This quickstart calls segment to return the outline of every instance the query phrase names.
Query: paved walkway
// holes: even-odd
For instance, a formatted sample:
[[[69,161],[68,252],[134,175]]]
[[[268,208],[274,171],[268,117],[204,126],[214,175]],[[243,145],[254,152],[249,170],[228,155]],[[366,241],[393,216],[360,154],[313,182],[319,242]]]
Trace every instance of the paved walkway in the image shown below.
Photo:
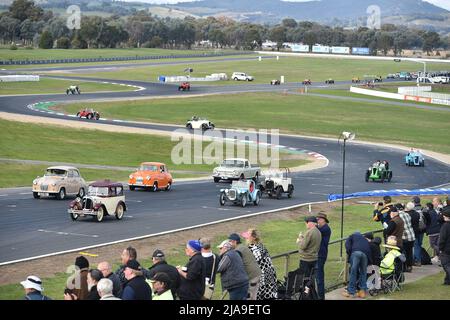
[[[434,265],[425,265],[421,267],[413,267],[413,272],[409,273],[405,273],[405,285],[412,282],[417,281],[425,277],[437,274],[442,271],[443,271],[442,267],[432,264]],[[360,298],[347,298],[342,295],[343,289],[344,288],[340,288],[333,291],[326,293],[326,300],[365,300]],[[381,294],[376,299],[389,299],[389,295]]]

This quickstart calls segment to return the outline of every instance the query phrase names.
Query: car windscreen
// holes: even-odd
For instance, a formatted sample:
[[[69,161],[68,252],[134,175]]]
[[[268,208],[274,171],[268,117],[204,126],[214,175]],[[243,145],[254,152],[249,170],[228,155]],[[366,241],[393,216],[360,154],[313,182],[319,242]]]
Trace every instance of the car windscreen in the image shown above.
[[[47,169],[45,176],[65,176],[67,175],[67,171],[66,170],[58,169]]]
[[[141,165],[139,169],[141,171],[156,171],[158,170],[158,166],[152,165]]]
[[[248,188],[248,183],[247,181],[243,181],[239,180],[237,181],[233,181],[232,183],[232,187],[235,188],[244,189]]]
[[[108,187],[97,187],[89,186],[88,193],[89,195],[94,196],[108,196]]]
[[[225,160],[224,162],[223,160],[222,166],[227,167],[244,167],[244,163],[243,161],[235,160]]]

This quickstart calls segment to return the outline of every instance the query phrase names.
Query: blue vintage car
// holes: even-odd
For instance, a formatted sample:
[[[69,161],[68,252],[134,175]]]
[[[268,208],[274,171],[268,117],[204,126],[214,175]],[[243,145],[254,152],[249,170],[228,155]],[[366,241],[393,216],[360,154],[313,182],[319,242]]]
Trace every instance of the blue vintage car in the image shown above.
[[[258,205],[260,201],[261,197],[261,193],[259,189],[256,185],[255,181],[251,180],[240,180],[236,181],[233,181],[230,188],[222,189],[220,191],[219,202],[222,207],[227,202],[231,202],[236,205],[240,205],[243,207],[245,207],[247,203],[253,202],[254,205]]]
[[[424,158],[422,154],[418,151],[410,151],[405,157],[405,165],[408,166],[419,166],[423,167],[424,165]]]

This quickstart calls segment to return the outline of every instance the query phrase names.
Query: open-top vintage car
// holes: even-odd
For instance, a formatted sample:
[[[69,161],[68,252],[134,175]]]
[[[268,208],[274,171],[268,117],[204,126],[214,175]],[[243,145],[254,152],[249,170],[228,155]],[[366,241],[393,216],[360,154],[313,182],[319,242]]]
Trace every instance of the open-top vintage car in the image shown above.
[[[126,210],[125,197],[122,183],[114,182],[107,180],[100,180],[89,185],[88,194],[81,198],[77,198],[71,202],[68,211],[72,220],[76,220],[80,217],[92,216],[99,222],[101,222],[105,215],[115,215],[116,219],[121,220]]]
[[[84,179],[82,178],[78,169],[74,167],[66,166],[54,166],[47,168],[43,177],[37,177],[33,182],[32,190],[34,199],[38,199],[42,196],[56,196],[56,198],[61,200],[66,198],[67,195],[76,195],[82,197],[84,196],[87,189],[87,185]]]
[[[200,118],[196,116],[194,116],[189,120],[187,121],[186,126],[187,129],[200,129],[204,131],[209,130],[207,129],[213,130],[215,127],[214,123],[210,122],[209,120]]]
[[[260,191],[256,185],[255,181],[251,180],[236,180],[238,181],[233,181],[231,187],[220,190],[219,202],[222,207],[227,202],[233,202],[233,204],[238,205],[245,207],[247,203],[253,202],[254,205],[258,205],[260,201],[261,197]]]
[[[68,95],[69,94],[81,94],[81,92],[78,86],[74,85],[69,86],[66,90],[66,94]]]
[[[283,193],[287,194],[288,198],[291,198],[293,194],[294,188],[293,183],[292,185],[292,180],[289,176],[289,168],[284,168],[281,170],[274,171],[268,173],[264,175],[265,179],[263,183],[258,186],[262,194],[266,193],[270,197],[274,196],[278,199],[280,199]]]
[[[386,179],[389,183],[390,182],[392,178],[392,172],[389,168],[389,164],[385,159],[383,162],[379,161],[376,162],[370,166],[365,175],[365,181],[367,182],[370,180],[374,181],[377,180],[381,181],[383,183]]]
[[[335,83],[334,79],[330,78],[326,80],[325,79],[325,84],[334,84]]]
[[[305,79],[302,83],[304,85],[311,85],[312,83],[313,82],[309,79]]]
[[[128,184],[130,190],[133,191],[137,188],[142,188],[149,189],[155,192],[159,190],[163,190],[170,191],[173,181],[172,177],[164,163],[156,162],[143,162],[140,166],[134,173],[130,174]]]
[[[77,117],[82,118],[99,120],[100,119],[100,115],[99,112],[96,111],[91,108],[85,108],[81,110],[76,114]]]
[[[280,83],[280,80],[276,79],[274,79],[270,81],[270,84],[273,85],[280,85],[281,81]]]
[[[413,150],[413,148],[405,157],[405,165],[408,166],[424,166],[424,162],[425,160],[421,152],[417,150]]]
[[[179,85],[178,90],[179,91],[190,91],[190,83],[188,82],[183,82]]]
[[[359,77],[353,77],[352,79],[352,83],[360,83],[361,81]]]

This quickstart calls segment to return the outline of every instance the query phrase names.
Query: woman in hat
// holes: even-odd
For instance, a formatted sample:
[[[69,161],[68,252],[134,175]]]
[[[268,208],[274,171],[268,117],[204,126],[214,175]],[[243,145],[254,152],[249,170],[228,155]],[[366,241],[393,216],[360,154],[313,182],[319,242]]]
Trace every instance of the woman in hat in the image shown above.
[[[272,261],[268,251],[265,246],[261,243],[260,238],[260,234],[256,229],[250,228],[245,232],[240,235],[247,240],[248,247],[252,252],[261,270],[261,276],[258,290],[257,295],[257,300],[277,299],[277,284],[276,271],[272,263]]]
[[[42,294],[44,290],[42,286],[42,282],[40,278],[32,275],[33,276],[28,276],[26,280],[21,282],[21,284],[24,288],[25,292],[25,295],[24,300],[51,300],[50,298]]]

